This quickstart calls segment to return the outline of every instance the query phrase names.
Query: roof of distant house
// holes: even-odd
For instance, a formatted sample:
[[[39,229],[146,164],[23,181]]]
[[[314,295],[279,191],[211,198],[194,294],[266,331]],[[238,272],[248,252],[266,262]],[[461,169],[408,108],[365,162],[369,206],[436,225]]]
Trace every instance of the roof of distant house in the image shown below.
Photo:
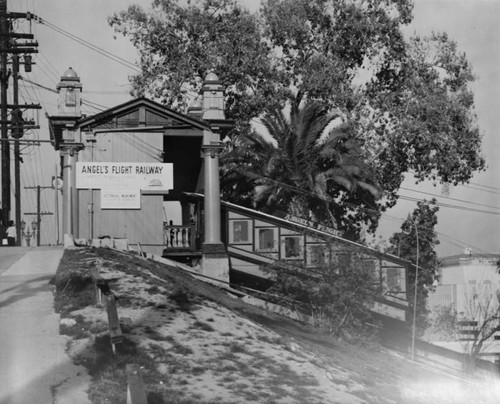
[[[477,254],[471,253],[470,254],[466,253],[467,254],[461,254],[444,257],[439,259],[442,267],[458,265],[459,264],[466,264],[467,262],[478,261],[483,261],[494,262],[500,260],[500,254],[490,253]]]

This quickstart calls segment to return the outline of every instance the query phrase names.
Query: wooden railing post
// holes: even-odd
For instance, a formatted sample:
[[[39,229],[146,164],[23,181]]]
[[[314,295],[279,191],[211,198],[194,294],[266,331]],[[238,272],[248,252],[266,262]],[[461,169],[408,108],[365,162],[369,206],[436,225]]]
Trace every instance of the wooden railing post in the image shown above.
[[[111,293],[106,295],[105,296],[106,304],[106,308],[108,316],[108,323],[111,343],[113,352],[116,353],[116,349],[115,346],[117,343],[121,343],[123,338],[118,316],[115,296]]]
[[[106,305],[106,309],[108,317],[108,324],[110,337],[113,353],[116,353],[116,349],[115,345],[122,342],[123,339],[117,310],[116,299],[111,290],[106,280],[102,278],[100,271],[102,264],[101,260],[97,260],[94,266],[91,267],[91,276],[94,282],[96,290],[96,295],[97,305],[102,304],[102,297],[104,294]]]
[[[102,278],[100,274],[100,269],[102,265],[100,260],[97,260],[91,268],[90,270],[91,272],[91,276],[94,282],[95,291],[96,295],[96,303],[98,306],[102,306],[102,294],[101,290],[98,286],[99,281],[103,279]]]

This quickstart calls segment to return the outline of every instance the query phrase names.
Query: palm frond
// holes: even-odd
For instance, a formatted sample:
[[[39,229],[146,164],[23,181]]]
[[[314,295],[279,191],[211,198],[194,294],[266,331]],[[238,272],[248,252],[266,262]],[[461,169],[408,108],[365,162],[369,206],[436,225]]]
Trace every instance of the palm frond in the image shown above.
[[[326,199],[327,197],[327,177],[323,171],[315,176],[314,187],[315,194],[320,198],[322,199]]]
[[[367,183],[363,181],[359,181],[357,184],[359,187],[369,192],[374,198],[378,199],[382,197],[383,191],[378,185]]]
[[[333,182],[350,192],[354,191],[356,184],[348,178],[346,176],[340,175],[332,175],[328,177],[328,180]]]
[[[272,139],[280,146],[283,142],[283,132],[287,130],[287,126],[286,120],[282,111],[267,112],[260,120],[268,132]]]
[[[272,192],[273,186],[269,184],[263,184],[261,185],[257,185],[254,189],[254,198],[256,202],[260,202],[264,200],[267,200]]]
[[[364,159],[362,145],[355,137],[351,125],[345,122],[332,127],[331,122],[340,117],[338,113],[330,113],[318,102],[311,101],[291,107],[290,116],[282,110],[268,111],[260,120],[270,135],[251,135],[244,145],[249,149],[240,153],[240,164],[250,167],[253,174],[247,176],[252,182],[255,203],[264,206],[286,210],[294,209],[335,223],[335,219],[342,221],[342,217],[332,217],[334,210],[336,215],[341,215],[344,209],[332,209],[333,198],[340,191],[346,194],[363,190],[377,198],[381,195],[381,191]],[[253,156],[249,151],[253,148]]]

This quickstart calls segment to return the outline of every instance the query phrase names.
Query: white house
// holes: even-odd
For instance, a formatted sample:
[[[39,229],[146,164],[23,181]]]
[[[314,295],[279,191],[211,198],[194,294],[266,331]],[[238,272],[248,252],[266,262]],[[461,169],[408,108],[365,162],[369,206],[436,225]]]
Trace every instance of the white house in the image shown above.
[[[435,291],[429,294],[428,299],[428,307],[431,311],[440,306],[448,306],[453,305],[459,315],[465,317],[470,317],[471,303],[474,302],[483,305],[489,304],[492,309],[498,307],[497,292],[500,288],[500,275],[497,268],[497,263],[500,259],[500,254],[490,254],[476,255],[467,250],[465,254],[441,258],[440,279]]]
[[[482,346],[480,355],[486,359],[496,361],[500,351],[500,336],[498,320],[494,320],[492,316],[498,313],[500,302],[500,276],[497,265],[500,258],[500,254],[484,254],[480,255],[472,254],[471,250],[466,250],[464,254],[442,258],[440,271],[441,277],[435,291],[429,294],[427,303],[431,314],[435,314],[440,307],[453,307],[457,312],[459,331],[457,340],[444,342],[434,341],[433,343],[462,352],[471,352],[474,343],[489,335]]]

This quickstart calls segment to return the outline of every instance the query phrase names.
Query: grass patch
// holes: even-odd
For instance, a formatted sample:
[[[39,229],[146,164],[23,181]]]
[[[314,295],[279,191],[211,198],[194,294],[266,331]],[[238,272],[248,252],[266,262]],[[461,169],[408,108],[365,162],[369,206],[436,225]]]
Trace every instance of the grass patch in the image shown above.
[[[74,320],[74,324],[60,323],[59,330],[60,334],[69,336],[75,339],[81,339],[90,337],[108,330],[108,324],[102,321],[93,322],[91,321],[86,321],[82,315],[71,316],[71,319]]]
[[[177,305],[180,310],[186,312],[190,312],[193,305],[193,303],[191,299],[187,290],[183,288],[179,288],[167,297],[169,298],[167,299],[174,301]]]
[[[193,350],[188,346],[176,342],[173,346],[172,345],[171,351],[179,355],[184,355],[182,356],[193,354]]]
[[[168,335],[164,337],[163,336],[162,340],[171,344],[173,346],[172,347],[168,349],[168,351],[179,355],[188,355],[193,353],[192,349],[191,348],[180,343],[171,335]]]
[[[237,376],[231,375],[224,375],[220,380],[221,383],[232,383],[238,380],[239,378]]]
[[[205,331],[210,332],[214,332],[215,330],[212,326],[204,322],[198,320],[193,323],[193,327]]]
[[[205,367],[200,366],[196,366],[191,369],[192,376],[198,376],[203,374],[207,372],[208,369]]]
[[[54,307],[56,312],[64,316],[73,311],[92,305],[96,305],[96,296],[94,283],[90,275],[90,270],[88,265],[83,267],[68,265],[67,259],[64,261],[64,254],[52,283],[56,286],[56,293],[54,303]]]
[[[278,339],[275,337],[271,338],[270,336],[266,335],[258,335],[257,338],[258,341],[271,344],[276,344],[278,343]]]
[[[165,337],[161,334],[154,328],[149,326],[145,326],[144,328],[144,332],[147,336],[149,338],[153,340],[161,341],[165,340],[166,337]]]
[[[246,346],[237,342],[231,342],[229,345],[229,349],[231,353],[247,353],[247,349]]]
[[[151,295],[160,294],[162,293],[159,287],[155,285],[145,290],[147,293]]]

